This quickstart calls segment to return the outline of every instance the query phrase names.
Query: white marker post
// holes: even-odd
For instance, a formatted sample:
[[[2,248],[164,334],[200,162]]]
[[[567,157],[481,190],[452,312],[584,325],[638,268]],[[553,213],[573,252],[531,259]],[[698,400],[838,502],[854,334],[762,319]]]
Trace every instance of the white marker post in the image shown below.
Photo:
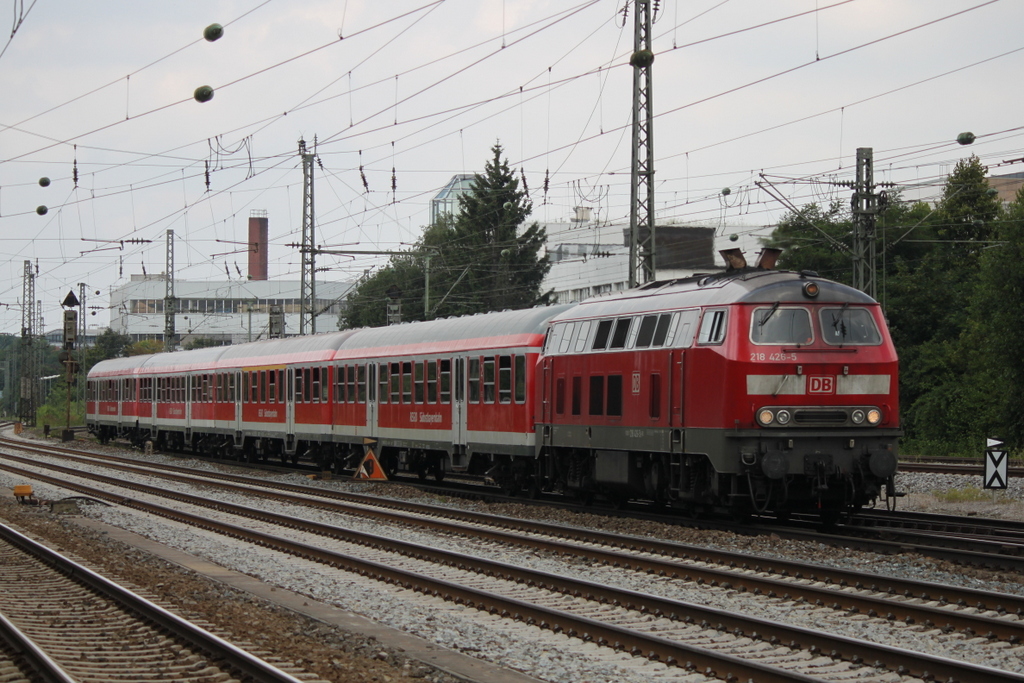
[[[986,490],[991,488],[994,502],[997,489],[1008,489],[1008,459],[1006,450],[1002,448],[1003,441],[996,438],[987,439],[984,464],[983,485]]]

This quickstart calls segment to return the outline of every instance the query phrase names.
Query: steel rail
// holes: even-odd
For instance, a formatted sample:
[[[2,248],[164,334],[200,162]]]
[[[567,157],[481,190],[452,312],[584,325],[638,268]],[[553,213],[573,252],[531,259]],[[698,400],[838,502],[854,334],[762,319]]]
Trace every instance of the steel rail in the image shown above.
[[[530,547],[565,555],[573,555],[615,566],[701,583],[798,601],[806,601],[835,610],[883,617],[891,621],[902,621],[908,624],[921,623],[948,631],[959,630],[971,635],[979,634],[1016,643],[1024,639],[1024,621],[1012,621],[854,593],[784,580],[750,575],[724,569],[706,568],[608,550],[524,536],[518,533],[477,527],[467,528],[436,518],[412,517],[378,508],[372,509],[310,497],[218,481],[214,485],[238,493],[268,497],[302,506],[313,506],[339,513],[371,516],[393,522],[498,541],[506,544]],[[170,497],[199,506],[212,508],[285,526],[302,527],[309,531],[339,538],[337,528],[228,503],[211,501],[207,498],[119,480],[97,474],[83,473],[58,465],[35,463],[22,459],[23,463],[52,468],[65,473],[94,479],[164,497]],[[397,553],[414,554],[418,548],[368,535],[346,532],[344,539],[364,545],[389,544]],[[949,602],[943,591],[948,587],[936,584],[917,584],[921,597],[926,599],[937,594],[939,602]],[[210,482],[197,475],[159,473],[161,477],[192,485],[209,486]],[[1024,596],[1011,603],[1011,596],[999,596],[1024,615]],[[830,577],[835,585],[850,585],[845,582]],[[858,580],[858,588],[871,591]],[[1000,603],[995,609],[1005,612],[1006,608]],[[120,465],[118,469],[133,470],[130,466]],[[994,596],[987,594],[984,599],[990,603]],[[133,468],[136,473],[147,468]]]
[[[102,455],[98,458],[104,462],[113,457],[115,469],[136,472],[155,469],[166,473],[158,476],[183,483],[211,485],[210,478],[217,480],[217,486],[248,494],[269,489],[280,499],[281,490],[376,508],[393,509],[427,516],[433,519],[412,519],[402,516],[389,517],[395,521],[452,532],[487,535],[496,540],[549,548],[557,552],[574,552],[611,564],[622,565],[623,557],[599,550],[550,546],[550,542],[535,541],[522,534],[536,534],[713,564],[717,564],[836,585],[970,606],[1001,613],[1010,612],[1024,617],[1024,597],[848,570],[801,562],[795,562],[642,537],[629,536],[453,509],[406,501],[395,501],[315,487],[214,472],[197,473],[194,469]],[[740,584],[766,593],[787,594],[794,598],[801,595],[814,602],[829,600],[834,603],[837,595],[848,601],[841,607],[847,610],[878,611],[878,603],[854,601],[855,596],[828,589],[801,588],[799,584],[764,579],[760,584],[750,577]],[[946,610],[904,605],[893,612],[891,600],[883,613],[893,613],[895,619],[926,623],[955,614]],[[697,581],[701,578],[710,583],[735,582],[735,573],[686,567],[686,571]],[[630,556],[624,560],[652,572],[678,571],[678,567]],[[1021,637],[1021,627],[996,619],[994,636],[1011,640]],[[445,518],[511,530],[507,533],[482,529],[467,531],[443,522]],[[291,502],[331,509],[331,505],[304,497]],[[92,456],[72,452],[67,456],[81,462],[96,461]],[[953,628],[977,632],[977,624],[961,622]],[[368,515],[372,512],[361,507],[356,513]],[[391,514],[383,511],[375,514],[381,518]],[[28,460],[18,459],[26,464],[39,464]],[[824,591],[829,592],[824,599],[819,595]]]
[[[717,672],[724,663],[732,675],[748,676],[753,680],[804,680],[774,667],[743,661],[722,660],[717,653],[534,605],[374,562],[134,499],[2,464],[3,468],[133,508],[293,554],[409,588],[523,620],[620,649],[677,665],[683,662]],[[855,663],[872,662],[877,668],[888,668],[903,675],[934,676],[961,681],[1024,681],[1024,677],[1013,673],[787,625],[633,591],[621,589],[389,539],[386,544],[405,548],[406,555],[460,568],[469,568],[502,578],[683,621],[783,644]],[[140,484],[131,484],[99,475],[90,475],[117,485],[164,493],[165,497],[206,506],[268,521],[280,517],[279,523],[365,545],[382,545],[380,537],[185,494]],[[759,668],[737,673],[741,665]]]
[[[202,628],[176,615],[110,580],[14,530],[0,522],[0,538],[17,547],[84,585],[173,634],[201,651],[205,652],[243,674],[268,683],[302,683],[299,679],[266,662]]]
[[[46,683],[79,683],[67,674],[60,665],[53,660],[33,641],[14,624],[2,614],[0,614],[0,636],[10,647],[15,655],[22,658],[33,673]]]

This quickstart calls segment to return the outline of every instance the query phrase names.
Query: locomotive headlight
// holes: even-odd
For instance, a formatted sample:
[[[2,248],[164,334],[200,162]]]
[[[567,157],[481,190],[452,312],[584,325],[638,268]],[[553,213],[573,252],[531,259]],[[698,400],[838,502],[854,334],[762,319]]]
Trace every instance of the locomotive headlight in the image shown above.
[[[776,419],[780,425],[788,424],[791,418],[791,414],[786,410],[779,410],[776,414]]]
[[[772,423],[775,417],[771,410],[763,409],[758,414],[758,422],[761,424],[766,426]]]
[[[876,409],[870,409],[867,413],[867,417],[868,423],[872,425],[876,425],[880,423],[882,416],[880,410]]]
[[[851,419],[853,423],[858,425],[863,423],[865,419],[865,412],[860,409],[855,409],[851,414]]]

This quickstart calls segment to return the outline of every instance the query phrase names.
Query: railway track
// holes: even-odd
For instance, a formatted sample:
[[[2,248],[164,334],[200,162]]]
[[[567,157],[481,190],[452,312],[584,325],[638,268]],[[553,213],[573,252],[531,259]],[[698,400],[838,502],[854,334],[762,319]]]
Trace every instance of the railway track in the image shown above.
[[[756,526],[717,520],[692,520],[678,516],[645,511],[601,509],[602,514],[744,534],[774,534],[787,539],[847,546],[858,549],[889,554],[912,552],[953,562],[1024,572],[1024,531],[1015,537],[1024,526],[1000,521],[948,517],[946,528],[940,528],[939,516],[905,512],[865,511],[837,527],[822,533],[817,520],[795,518],[783,525],[764,520]],[[53,446],[36,446],[15,440],[0,438],[0,444],[29,452],[58,453],[69,459],[101,460],[113,467],[146,467],[166,472],[197,473],[189,468]],[[534,502],[539,505],[551,505],[548,501],[538,502],[487,494],[482,497],[489,501]],[[236,476],[204,470],[199,476],[229,481]],[[437,492],[442,495],[454,495],[446,489],[424,486],[424,490]],[[558,508],[579,509],[577,504],[555,503]],[[252,478],[247,482],[259,485],[260,478]],[[289,473],[275,468],[274,472]]]
[[[0,632],[9,649],[9,663],[24,679],[64,683],[83,681],[146,680],[203,682],[208,681],[264,681],[278,683],[299,683],[299,678],[244,651],[202,628],[181,618],[8,527],[0,524]],[[6,673],[3,680],[17,680],[16,676]]]
[[[868,662],[901,674],[957,680],[1024,680],[1016,674],[1000,673],[863,642],[756,619],[651,595],[538,572],[456,553],[400,542],[204,498],[106,477],[105,484],[129,486],[150,495],[154,494],[336,539],[353,547],[341,554],[307,543],[300,543],[199,517],[188,522],[366,575],[520,620],[588,641],[687,668],[730,673],[755,680],[801,680],[804,675],[820,681]],[[1022,634],[1020,620],[1002,613],[1021,610],[1022,600],[1006,608],[996,596],[969,592],[969,599],[984,598],[979,606],[993,612],[973,618],[948,605],[925,613],[911,603],[936,599],[931,594],[904,600],[870,595],[897,590],[893,585],[842,585],[847,579],[816,575],[826,569],[804,567],[801,573],[777,578],[759,576],[773,571],[750,563],[729,570],[699,567],[710,562],[708,557],[680,562],[678,545],[671,550],[677,557],[653,557],[649,547],[620,552],[601,551],[598,544],[643,545],[647,539],[592,537],[575,544],[534,538],[526,541],[523,531],[493,531],[486,538],[580,557],[672,579],[800,603],[895,621],[931,623],[938,629],[964,631],[1017,642]],[[74,484],[71,488],[182,521],[185,513]],[[708,641],[724,641],[729,652],[741,651],[755,662],[737,662],[705,651]],[[446,522],[445,532],[479,536],[483,519],[477,518],[469,528]],[[439,525],[436,509],[418,511],[419,523],[407,514],[404,524]],[[384,561],[377,553],[401,556],[416,567],[396,568],[394,560]],[[211,483],[189,475],[165,473],[181,481],[207,486]],[[523,598],[523,585],[541,590],[540,597]],[[307,494],[296,504],[340,505],[329,500],[313,503]],[[101,479],[105,477],[66,469],[66,474]],[[505,585],[502,591],[480,584],[496,580]],[[589,534],[560,527],[556,535]],[[367,515],[347,503],[349,513]],[[51,483],[69,487],[68,483],[53,477]],[[769,668],[747,667],[764,661]],[[360,557],[367,547],[373,551],[370,557]],[[831,589],[814,586],[829,581]]]

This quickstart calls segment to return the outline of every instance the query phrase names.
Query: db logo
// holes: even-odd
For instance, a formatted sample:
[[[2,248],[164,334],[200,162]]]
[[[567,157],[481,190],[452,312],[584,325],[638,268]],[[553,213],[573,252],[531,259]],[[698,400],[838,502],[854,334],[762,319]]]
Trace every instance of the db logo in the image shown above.
[[[808,376],[808,393],[813,394],[835,394],[835,378],[832,376]]]

